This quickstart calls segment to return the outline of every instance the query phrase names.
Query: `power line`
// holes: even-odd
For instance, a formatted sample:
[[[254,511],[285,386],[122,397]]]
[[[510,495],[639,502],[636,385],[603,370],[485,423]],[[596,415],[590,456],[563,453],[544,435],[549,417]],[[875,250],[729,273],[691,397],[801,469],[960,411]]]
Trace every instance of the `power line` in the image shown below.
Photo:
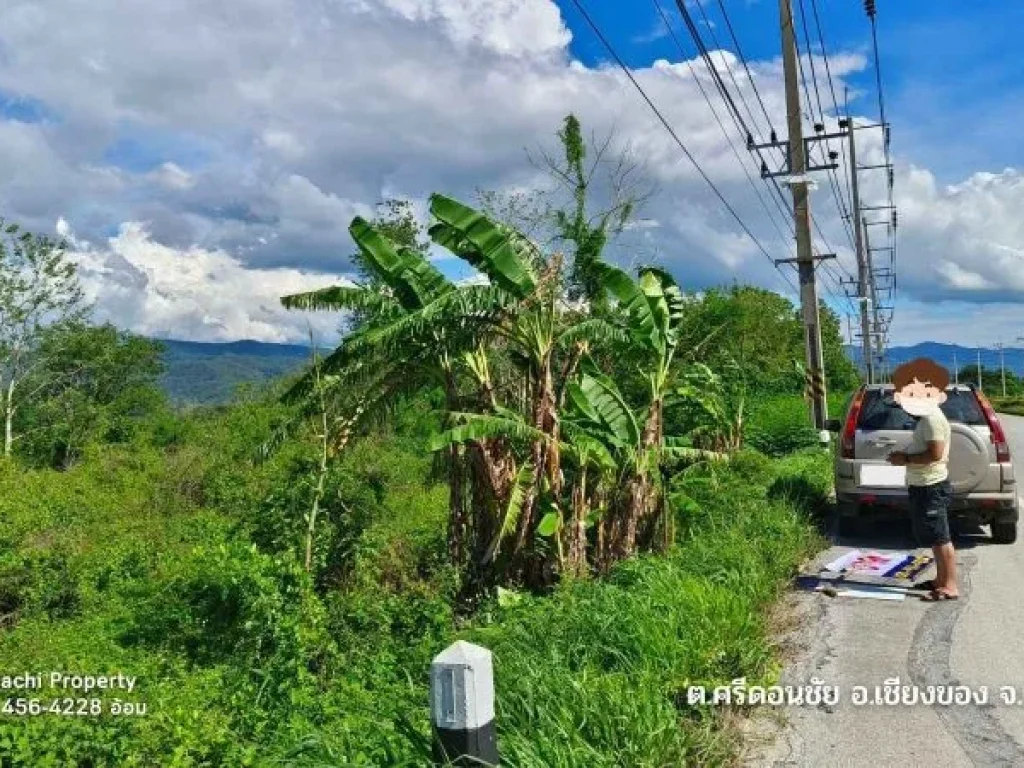
[[[807,20],[805,0],[799,0],[801,21],[805,42],[807,56],[811,72],[814,91],[819,113],[823,126],[825,122],[825,111],[822,104],[818,81]],[[837,210],[844,225],[851,247],[854,243],[853,232],[849,225],[849,213],[848,208],[840,192],[836,173],[834,169],[830,169],[827,174],[833,197],[836,203]],[[802,63],[800,69],[800,75],[806,92],[807,86]],[[830,141],[826,140],[824,143],[830,159],[832,151]],[[808,108],[811,112],[813,118],[813,107],[808,97]]]
[[[692,77],[709,108],[717,124],[767,215],[779,236],[784,250],[786,247],[787,239],[764,199],[759,187],[754,181],[718,113],[693,65],[689,59],[680,39],[676,34],[659,0],[651,0],[662,19],[671,38],[677,46],[682,57],[686,62]],[[788,235],[792,237],[792,225]],[[784,222],[788,223],[783,210]]]
[[[814,18],[825,67],[827,80],[832,100],[834,114],[838,115],[840,110],[830,66],[826,43],[818,7],[818,0],[811,0]],[[840,142],[840,150],[842,155],[847,189],[852,189],[852,180],[849,160],[844,142]]]
[[[752,124],[756,126],[757,121],[744,95],[743,90],[736,79],[733,68],[726,63],[725,68],[750,119]],[[695,1],[716,49],[723,50],[723,46],[719,42],[712,23],[706,12],[705,8],[701,0],[695,0]]]
[[[730,18],[724,4],[723,0],[717,0],[720,9],[733,42],[736,48],[739,57],[750,82],[755,95],[768,124],[770,132],[774,133],[775,129],[768,111],[757,87],[756,83],[734,29]]]
[[[573,4],[630,81],[682,151],[730,214],[765,257],[771,262],[781,276],[795,293],[799,292],[788,277],[778,266],[764,247],[720,191],[679,137],[668,121],[633,75],[621,57],[584,7],[581,0],[572,0]]]
[[[750,141],[753,133],[740,112],[713,60],[691,14],[682,0],[675,0],[676,5],[682,17],[702,59],[726,105],[731,118],[743,137]],[[786,198],[781,189],[777,180],[773,176],[771,180],[775,194],[775,202],[783,218],[788,218]],[[758,148],[756,152],[763,167],[767,167],[767,161]]]
[[[685,49],[670,22],[659,0],[651,0],[663,21],[670,36],[686,62],[691,74],[721,131],[765,211],[780,237],[785,249],[787,246],[787,240],[767,206],[757,186],[746,167],[715,107],[688,57]],[[830,296],[837,305],[842,303],[839,296],[844,296],[852,311],[853,305],[848,296],[842,291],[835,291],[826,284]],[[788,218],[788,213],[783,207],[781,211],[788,228],[788,237],[793,238],[793,224]],[[795,249],[794,243],[790,241],[788,247],[791,251]],[[734,125],[737,119],[732,114]],[[827,262],[823,262],[827,268]]]
[[[716,66],[693,18],[683,0],[675,0],[676,5],[701,56],[728,108],[732,119],[738,130],[747,137],[749,142],[753,132],[746,122]],[[776,194],[775,202],[784,218],[789,216],[786,206],[787,201],[776,178],[771,177],[771,182]],[[701,2],[697,0],[697,4],[708,27],[713,41],[717,47],[721,47],[711,27],[710,22]],[[731,78],[739,93],[741,101],[746,108],[749,116],[753,119],[750,109],[734,76],[731,69],[727,67]],[[814,220],[814,226],[827,251],[833,251],[816,220]],[[763,165],[767,164],[759,148],[754,148]],[[836,294],[831,294],[836,303],[841,303]],[[823,262],[827,272],[831,269],[827,262]],[[833,280],[842,280],[833,274]]]

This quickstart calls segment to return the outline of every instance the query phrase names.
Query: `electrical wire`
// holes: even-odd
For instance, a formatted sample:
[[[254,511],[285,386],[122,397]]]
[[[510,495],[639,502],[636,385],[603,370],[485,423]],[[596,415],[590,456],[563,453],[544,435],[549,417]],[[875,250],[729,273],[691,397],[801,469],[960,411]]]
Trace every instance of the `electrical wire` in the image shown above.
[[[779,267],[761,243],[700,165],[662,113],[634,76],[624,61],[586,9],[581,0],[572,0],[575,7],[633,85],[684,154],[732,217],[760,251],[772,264],[794,292],[799,296],[799,291],[789,278]]]
[[[717,0],[721,12],[729,33],[734,44],[738,55],[752,87],[753,91],[768,124],[771,134],[775,134],[775,129],[768,111],[757,87],[756,81],[749,67],[748,62],[744,54],[725,6],[723,0]]]
[[[748,137],[752,137],[755,133],[747,124],[712,58],[693,17],[683,0],[675,0],[676,5],[699,52],[719,91],[729,110],[734,123],[739,131]],[[777,203],[784,218],[788,220],[791,213],[787,207],[789,203],[776,178],[770,176]],[[694,0],[716,48],[722,48],[701,0]],[[751,110],[733,73],[731,67],[725,67],[751,120],[755,120]],[[812,219],[815,229],[828,252],[833,251],[816,219]],[[828,262],[822,262],[825,273],[832,275],[834,281],[842,282],[842,278],[834,274]],[[764,167],[768,165],[758,148],[756,152]],[[831,298],[838,303],[840,299],[833,293]]]
[[[778,234],[784,250],[787,248],[787,235],[783,233],[774,215],[768,207],[759,187],[755,182],[735,145],[694,67],[688,56],[686,51],[671,24],[659,0],[652,0],[654,6],[665,25],[668,33],[678,49],[682,58],[686,63],[692,77],[709,108],[719,128],[757,197],[768,218]],[[789,224],[788,233],[790,247],[792,247],[793,226],[783,210],[783,221]],[[748,159],[753,162],[748,154]]]
[[[806,8],[804,0],[799,0],[801,23],[805,44],[818,111],[823,127],[825,124],[825,111],[822,103],[807,20]],[[840,191],[837,176],[834,169],[828,169],[827,175],[833,198],[836,204],[836,208],[846,231],[850,246],[855,249],[855,238],[849,223],[849,211]],[[798,59],[800,63],[800,74],[805,93],[807,93],[807,82],[799,52],[798,43]],[[824,143],[827,154],[824,160],[824,164],[831,164],[831,142],[826,139]],[[808,95],[808,108],[811,112],[813,119],[813,105]]]
[[[725,102],[732,120],[743,136],[752,137],[754,132],[748,125],[731,94],[710,54],[693,17],[683,0],[675,0],[676,5],[697,48],[720,94]],[[776,178],[770,177],[777,198],[780,203],[780,210],[784,218],[788,218],[790,212],[787,208],[788,202]],[[741,101],[747,109],[748,116],[753,117],[752,112],[742,95],[742,91],[731,72],[731,68],[727,68],[739,92]],[[832,250],[817,221],[813,220],[816,231],[828,250]],[[700,1],[695,0],[710,31],[711,25]],[[759,149],[754,149],[763,165],[767,168],[767,162]],[[712,39],[718,46],[717,38],[711,30]],[[838,303],[839,299],[834,293],[831,298]],[[826,262],[826,271],[830,268]]]

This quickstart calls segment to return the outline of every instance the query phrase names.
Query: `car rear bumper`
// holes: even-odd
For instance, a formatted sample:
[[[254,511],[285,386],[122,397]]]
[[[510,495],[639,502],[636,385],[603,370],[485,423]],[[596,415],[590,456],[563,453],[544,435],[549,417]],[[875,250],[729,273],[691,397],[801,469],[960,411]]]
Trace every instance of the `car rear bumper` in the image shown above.
[[[954,495],[949,509],[952,514],[977,518],[985,522],[1016,522],[1019,517],[1019,504],[1016,491],[998,493],[974,492],[963,495]],[[854,487],[844,489],[837,483],[836,498],[840,508],[849,513],[857,513],[867,511],[886,512],[905,512],[908,508],[908,496],[905,489],[877,489]]]

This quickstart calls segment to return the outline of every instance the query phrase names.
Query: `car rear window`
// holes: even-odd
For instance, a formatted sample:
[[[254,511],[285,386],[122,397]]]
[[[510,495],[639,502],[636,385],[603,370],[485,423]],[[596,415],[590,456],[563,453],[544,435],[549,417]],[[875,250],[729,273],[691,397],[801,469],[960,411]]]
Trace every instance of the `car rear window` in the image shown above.
[[[858,428],[869,430],[913,430],[916,425],[916,419],[905,412],[894,402],[892,390],[869,390],[865,394],[858,421]],[[940,407],[949,421],[971,425],[983,426],[987,424],[985,416],[972,392],[964,390],[949,390],[947,394],[947,401]]]

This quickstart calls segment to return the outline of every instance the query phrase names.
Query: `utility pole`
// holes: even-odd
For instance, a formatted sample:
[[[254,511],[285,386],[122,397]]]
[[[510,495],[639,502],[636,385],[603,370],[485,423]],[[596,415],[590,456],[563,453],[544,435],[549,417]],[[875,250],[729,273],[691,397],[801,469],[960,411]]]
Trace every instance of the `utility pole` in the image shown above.
[[[865,363],[866,381],[870,385],[875,383],[873,336],[869,311],[869,304],[873,304],[873,297],[869,296],[869,275],[868,254],[863,234],[866,227],[863,227],[859,189],[855,133],[852,120],[848,113],[849,128],[848,133],[850,174],[852,190],[852,223],[854,228],[856,257],[858,268],[857,286],[860,310],[862,345],[862,356]]]
[[[876,354],[880,360],[884,356],[885,342],[880,314],[880,308],[877,293],[875,273],[873,265],[872,249],[870,243],[870,236],[865,218],[861,223],[863,244],[865,256],[864,260],[867,268],[868,282],[868,293],[872,302],[872,326],[874,330],[874,338]],[[856,167],[854,164],[851,172],[852,178],[856,179]],[[851,136],[853,130],[851,120]]]
[[[1000,353],[1001,384],[1002,393],[1002,397],[1006,398],[1006,388],[1005,365],[1004,345],[1001,341],[997,346]]]
[[[781,31],[789,139],[790,185],[793,196],[801,306],[804,327],[807,370],[813,382],[811,396],[811,409],[813,425],[819,430],[824,430],[827,417],[827,402],[824,381],[824,370],[815,269],[815,259],[812,249],[810,225],[807,149],[804,140],[798,78],[798,58],[791,0],[780,0]]]
[[[977,351],[977,382],[979,391],[983,391],[982,369],[981,356],[981,350],[980,345]]]
[[[953,358],[954,382],[955,386],[959,384],[958,378],[959,368],[958,370],[957,356],[954,351]]]

